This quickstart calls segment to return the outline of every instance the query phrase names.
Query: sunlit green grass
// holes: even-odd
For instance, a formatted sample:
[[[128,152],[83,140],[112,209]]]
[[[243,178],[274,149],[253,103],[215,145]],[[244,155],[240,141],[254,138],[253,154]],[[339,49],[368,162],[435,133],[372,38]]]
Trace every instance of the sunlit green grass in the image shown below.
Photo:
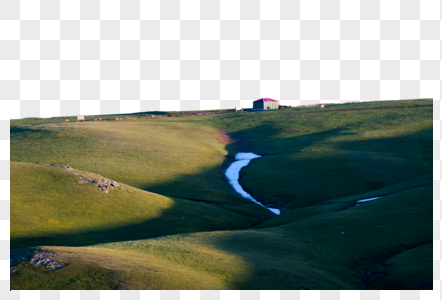
[[[76,283],[78,288],[85,288],[89,281],[109,279],[90,272],[95,269],[114,274],[120,281],[120,288],[139,288],[140,284],[146,289],[292,289],[353,289],[370,288],[362,274],[384,263],[392,267],[394,276],[388,278],[382,288],[399,286],[403,289],[431,289],[432,278],[427,265],[433,261],[427,250],[421,253],[424,257],[405,254],[413,249],[432,242],[432,187],[423,187],[394,194],[343,211],[330,211],[284,225],[262,229],[208,232],[169,236],[143,240],[101,244],[85,248],[70,248],[50,247],[49,249],[63,255],[62,259],[70,265],[53,273],[60,273],[60,278],[55,280],[51,272],[42,272],[38,284],[31,284],[18,274],[11,278],[11,285],[18,287],[26,283],[29,288],[40,288],[50,281],[54,288],[72,288]],[[413,280],[404,285],[401,273],[415,276]],[[189,274],[190,280],[184,283],[179,274]],[[83,286],[74,279],[82,275],[85,279]],[[19,267],[20,272],[27,275],[30,271],[24,267]],[[371,280],[379,286],[383,280],[375,277]],[[407,258],[416,259],[419,263],[407,262]],[[424,268],[418,270],[418,264]],[[154,271],[160,273],[153,276]]]
[[[253,224],[254,220],[242,216],[225,209],[221,206],[167,197],[137,189],[122,183],[126,190],[114,189],[107,194],[102,192],[91,183],[80,184],[75,173],[89,177],[93,176],[83,171],[67,170],[62,168],[25,163],[11,162],[11,249],[40,245],[82,246],[105,242],[139,239],[188,232],[194,232],[246,228]]]
[[[228,154],[223,143],[219,139],[220,133],[214,129],[197,129],[192,126],[178,122],[163,122],[153,123],[148,120],[117,122],[111,124],[93,123],[53,124],[11,127],[11,161],[53,163],[67,165],[82,170],[97,173],[117,181],[142,189],[168,196],[209,201],[223,204],[225,208],[259,220],[271,214],[236,194],[226,181],[222,171],[230,163],[225,159]]]
[[[11,244],[13,248],[33,246],[60,246],[47,248],[62,254],[68,267],[49,272],[22,264],[11,276],[11,289],[341,289],[431,289],[432,197],[432,107],[383,109],[283,115],[279,113],[321,110],[317,106],[261,112],[245,112],[193,117],[131,120],[116,122],[54,123],[50,120],[11,121]],[[223,174],[237,152],[252,152],[262,155],[241,171],[240,183],[258,200],[289,210],[277,217],[233,192]],[[69,165],[83,171],[94,172],[115,180],[134,191],[131,195],[115,191],[105,195],[91,185],[79,185],[72,172],[59,168],[34,165],[36,161]],[[347,108],[432,104],[432,99],[422,100],[392,101],[327,106],[322,110]],[[364,276],[368,272],[375,271],[384,264],[389,275]],[[355,201],[381,195],[385,197],[354,207]]]
[[[432,173],[432,107],[422,108],[334,112],[319,114],[310,114],[282,116],[269,116],[261,118],[246,119],[230,124],[225,124],[227,131],[231,132],[232,138],[240,140],[235,150],[235,143],[229,149],[240,151],[250,151],[265,156],[251,161],[249,166],[241,171],[240,183],[260,201],[267,203],[280,203],[285,207],[291,208],[307,206],[330,199],[364,193]]]

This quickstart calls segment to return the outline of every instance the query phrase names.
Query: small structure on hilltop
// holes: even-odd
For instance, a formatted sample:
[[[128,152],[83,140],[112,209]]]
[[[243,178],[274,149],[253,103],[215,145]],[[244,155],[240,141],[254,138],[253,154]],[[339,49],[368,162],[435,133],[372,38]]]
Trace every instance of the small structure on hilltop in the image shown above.
[[[239,111],[243,111],[243,110],[242,106],[237,106],[236,108],[235,106],[235,111],[238,112]]]
[[[82,119],[85,123],[85,116],[83,115],[77,115],[77,122],[81,121]]]
[[[278,109],[279,107],[279,102],[280,101],[269,98],[262,98],[253,102],[253,109],[256,110],[263,110]]]

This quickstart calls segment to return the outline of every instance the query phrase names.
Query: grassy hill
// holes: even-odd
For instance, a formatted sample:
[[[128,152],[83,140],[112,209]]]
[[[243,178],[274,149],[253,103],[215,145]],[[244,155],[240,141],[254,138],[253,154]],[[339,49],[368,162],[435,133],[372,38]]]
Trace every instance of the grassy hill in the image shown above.
[[[327,106],[324,110],[384,107],[390,108],[322,112],[318,107],[294,108],[276,111],[215,114],[206,116],[170,117],[112,122],[52,123],[47,119],[44,124],[34,124],[29,120],[11,120],[11,239],[12,254],[47,251],[59,254],[66,267],[52,271],[23,262],[11,269],[11,289],[400,289],[432,289],[432,107],[410,107],[432,104],[432,99],[378,102]],[[238,195],[228,185],[223,173],[237,152],[252,152],[263,155],[241,171],[240,183],[258,200],[282,208],[284,212],[278,217]],[[106,195],[91,184],[78,184],[77,174],[87,170],[115,180],[133,193],[115,190]],[[36,161],[67,165],[79,169],[71,171],[56,167],[36,165]],[[377,196],[382,198],[355,206],[357,200]]]
[[[368,192],[420,176],[432,173],[432,107],[407,109],[333,112],[320,114],[272,117],[266,117],[265,123],[255,127],[251,126],[236,132],[234,136],[238,138],[248,137],[249,142],[242,148],[255,149],[256,154],[267,155],[260,159],[253,160],[248,168],[244,170],[244,179],[242,183],[246,190],[254,191],[260,201],[269,203],[276,202],[286,203],[289,208],[303,207],[330,199]]]
[[[142,239],[180,233],[246,228],[251,226],[254,220],[237,214],[223,208],[223,206],[168,197],[145,191],[123,184],[124,189],[115,189],[105,194],[91,183],[79,183],[79,174],[92,179],[101,178],[79,170],[71,171],[57,167],[15,162],[11,162],[11,249],[40,245],[84,246],[98,243],[127,240]]]
[[[124,122],[113,122],[61,123],[34,125],[11,126],[11,161],[35,163],[40,162],[67,165],[77,169],[96,173],[137,188],[168,196],[213,202],[223,204],[225,208],[258,220],[269,214],[266,210],[258,207],[235,193],[229,185],[220,169],[227,167],[231,160],[225,158],[228,153],[222,140],[222,133],[213,129],[199,129],[182,122],[147,120],[136,120]]]

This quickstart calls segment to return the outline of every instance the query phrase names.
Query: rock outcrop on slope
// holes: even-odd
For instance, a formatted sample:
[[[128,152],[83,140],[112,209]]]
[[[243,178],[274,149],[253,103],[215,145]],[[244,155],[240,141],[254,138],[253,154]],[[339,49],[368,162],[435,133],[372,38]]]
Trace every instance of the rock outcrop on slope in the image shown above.
[[[127,190],[122,186],[121,186],[115,181],[104,177],[99,174],[92,173],[87,171],[84,172],[87,174],[79,174],[75,173],[75,176],[79,176],[78,183],[83,184],[91,183],[100,189],[103,193],[110,193],[108,192],[115,189],[122,190]],[[69,170],[78,170],[76,169],[65,165],[51,164],[39,162],[36,162],[36,164],[41,165],[59,167]],[[132,194],[132,191],[128,190],[126,191]]]
[[[37,266],[43,265],[47,270],[53,270],[61,268],[66,265],[60,262],[60,254],[37,248],[34,249],[28,249],[20,253],[16,253],[10,256],[10,272],[13,273],[17,271],[15,267],[19,264],[24,261],[28,261],[34,265]]]

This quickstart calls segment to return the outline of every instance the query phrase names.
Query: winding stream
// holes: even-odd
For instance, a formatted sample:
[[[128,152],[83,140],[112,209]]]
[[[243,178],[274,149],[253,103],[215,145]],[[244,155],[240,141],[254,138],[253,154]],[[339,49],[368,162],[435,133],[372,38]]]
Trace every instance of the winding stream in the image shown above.
[[[239,173],[242,168],[248,165],[251,160],[262,156],[250,153],[237,153],[235,157],[236,161],[231,164],[227,169],[225,173],[226,177],[227,177],[230,184],[234,189],[238,193],[242,196],[269,210],[277,215],[281,214],[279,209],[266,207],[266,206],[259,202],[246,192],[239,183]]]
[[[381,197],[376,197],[372,198],[364,199],[356,201],[358,203],[362,203],[374,200],[382,197],[380,196]],[[359,204],[354,205],[357,206],[361,204]]]

